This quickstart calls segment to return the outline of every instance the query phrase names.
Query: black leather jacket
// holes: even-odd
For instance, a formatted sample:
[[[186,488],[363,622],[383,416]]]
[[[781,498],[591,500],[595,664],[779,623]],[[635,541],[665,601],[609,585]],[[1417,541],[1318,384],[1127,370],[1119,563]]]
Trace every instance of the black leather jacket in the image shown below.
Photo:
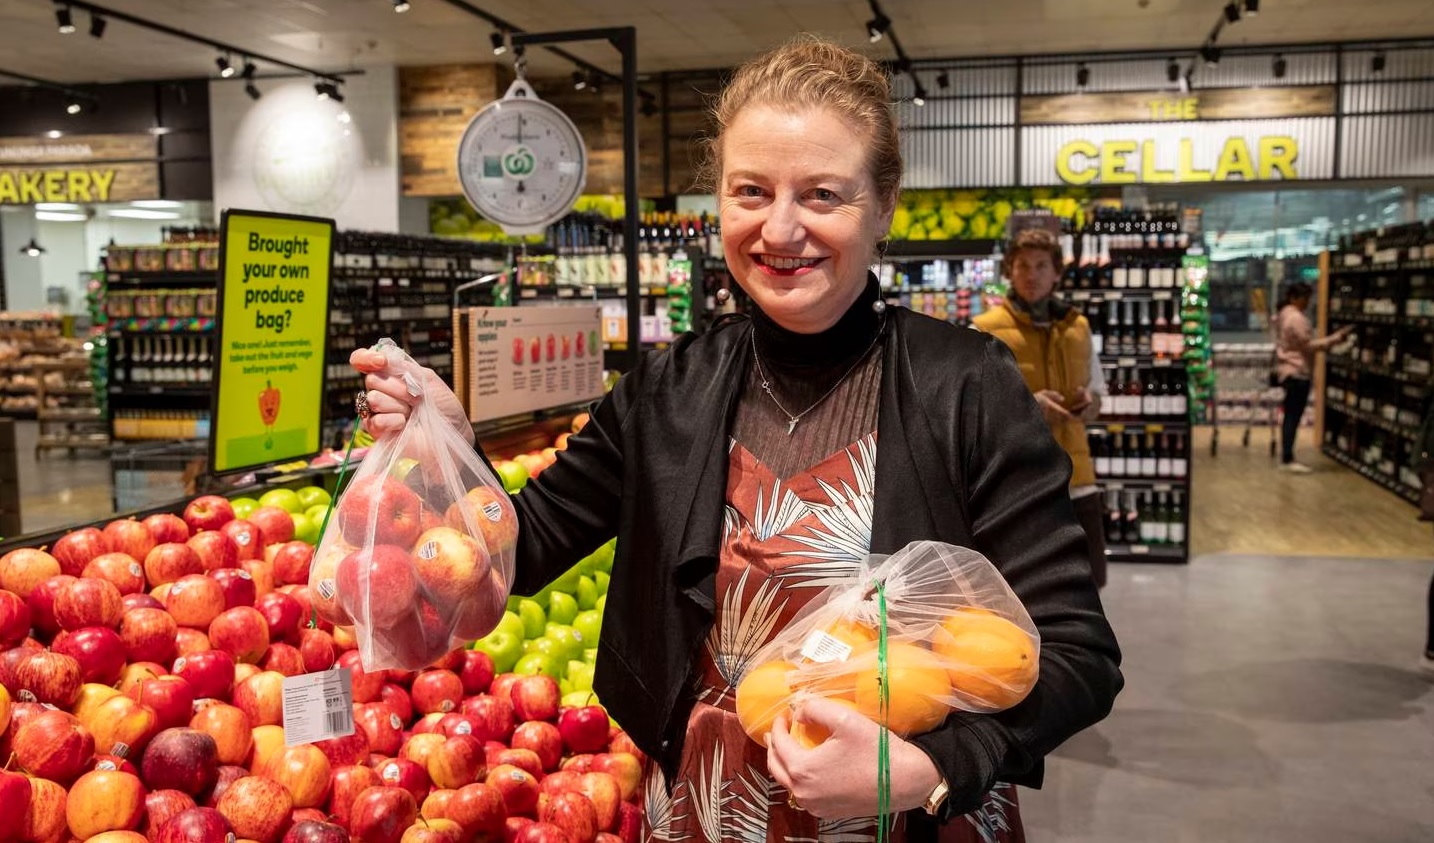
[[[974,810],[997,780],[1039,787],[1044,756],[1077,732],[1105,717],[1122,685],[1119,649],[1092,582],[1084,535],[1068,499],[1069,459],[1054,441],[1007,348],[994,338],[898,308],[890,308],[882,371],[872,552],[891,554],[914,540],[932,539],[976,549],[993,561],[1023,602],[1041,634],[1040,679],[1025,702],[998,715],[952,714],[941,728],[913,739],[938,763],[951,789],[942,820]],[[669,781],[675,778],[691,704],[690,677],[714,617],[716,567],[723,514],[730,422],[748,361],[750,322],[737,319],[700,336],[684,336],[665,352],[649,356],[596,407],[591,421],[552,465],[515,498],[520,526],[515,593],[533,593],[615,533],[618,538],[598,656],[595,691],[639,747],[662,765]]]

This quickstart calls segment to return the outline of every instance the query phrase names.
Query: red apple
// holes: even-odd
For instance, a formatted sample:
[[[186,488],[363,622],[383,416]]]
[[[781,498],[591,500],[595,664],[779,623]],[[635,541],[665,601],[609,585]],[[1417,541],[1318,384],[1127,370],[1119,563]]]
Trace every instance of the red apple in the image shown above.
[[[313,744],[325,754],[332,768],[363,763],[370,753],[371,747],[363,729],[356,729],[351,735],[327,739]]]
[[[386,683],[381,686],[379,699],[390,706],[395,713],[406,723],[411,722],[415,713],[409,691],[403,687],[390,683]]]
[[[283,674],[272,671],[263,671],[237,684],[234,689],[231,703],[245,712],[252,726],[275,725],[282,725]]]
[[[55,620],[62,629],[71,631],[92,626],[113,628],[117,626],[123,613],[122,596],[116,586],[104,579],[83,577],[70,583],[55,595],[54,610]]]
[[[122,599],[122,607],[125,613],[142,608],[164,610],[163,603],[150,594],[139,592],[124,595]]]
[[[150,515],[141,522],[152,535],[156,544],[161,545],[167,543],[184,543],[191,537],[191,530],[188,524],[180,517],[170,513]]]
[[[189,538],[186,544],[194,550],[199,557],[206,573],[221,569],[237,567],[240,560],[239,547],[232,537],[218,530],[197,533]]]
[[[459,673],[465,695],[471,696],[488,691],[495,676],[493,659],[486,653],[476,650],[462,650],[463,661]]]
[[[247,519],[235,519],[226,523],[220,528],[221,532],[233,539],[239,550],[239,557],[241,561],[262,558],[265,537],[257,525]]]
[[[116,587],[122,596],[143,592],[146,583],[143,568],[137,560],[127,554],[111,552],[107,552],[91,558],[82,570],[82,577],[101,579],[109,582]]]
[[[456,710],[464,698],[464,691],[462,682],[458,675],[448,670],[425,670],[413,682],[410,693],[415,709],[424,714],[437,713],[446,713]]]
[[[220,812],[211,807],[191,807],[169,818],[160,826],[151,838],[153,843],[233,843],[234,836],[229,822]]]
[[[332,635],[320,629],[310,628],[302,628],[299,633],[299,644],[298,649],[301,656],[305,672],[318,672],[327,670],[335,664],[337,652]]]
[[[96,754],[92,760],[89,769],[96,770],[119,771],[129,773],[137,777],[140,775],[139,770],[130,760],[107,754]]]
[[[28,843],[53,843],[67,839],[66,816],[67,792],[63,785],[47,779],[35,778],[31,780],[32,792],[28,823],[20,833],[19,839]]]
[[[176,633],[176,652],[179,657],[185,657],[214,650],[206,632],[199,629],[187,627],[179,627]]]
[[[67,824],[72,834],[81,839],[87,839],[107,831],[138,829],[143,818],[145,806],[145,787],[138,778],[128,773],[113,771],[90,771],[79,777],[71,786],[66,805]]]
[[[445,514],[445,522],[448,526],[483,539],[484,548],[490,557],[497,558],[499,554],[510,552],[516,545],[518,529],[517,517],[509,497],[503,490],[485,486],[480,486],[469,491],[464,498],[450,506]]]
[[[459,735],[473,735],[475,730],[475,723],[471,717],[455,712],[442,715],[439,720],[437,731],[447,737],[451,737]]]
[[[204,800],[203,805],[207,807],[216,807],[219,800],[232,783],[250,775],[250,771],[246,766],[228,765],[220,765],[215,786]]]
[[[27,602],[12,592],[0,590],[0,648],[12,647],[29,636],[31,628],[31,610]]]
[[[624,801],[631,799],[636,792],[642,776],[642,765],[636,756],[625,752],[614,752],[594,755],[590,771],[608,773],[616,779],[622,789],[622,797]]]
[[[623,843],[637,843],[641,839],[643,819],[642,810],[634,803],[625,801],[619,807],[619,829],[617,833]]]
[[[145,662],[170,663],[175,659],[177,624],[173,617],[161,609],[140,608],[128,610],[122,615],[118,634],[125,647],[127,656],[131,662]]]
[[[65,709],[71,708],[79,698],[80,689],[83,681],[79,663],[72,656],[41,650],[30,653],[16,663],[14,669],[15,698],[22,701],[46,704]]]
[[[400,843],[463,843],[467,838],[462,827],[452,820],[439,818],[431,820],[420,820],[411,825],[403,832]]]
[[[34,776],[65,784],[71,782],[87,769],[93,757],[95,746],[93,736],[71,714],[54,710],[42,710],[26,719],[14,733],[10,748],[21,768]]]
[[[552,724],[544,721],[529,721],[519,725],[516,729],[511,741],[511,746],[515,749],[530,749],[538,756],[543,772],[556,770],[563,754],[563,741],[558,728]]]
[[[459,824],[467,834],[482,840],[495,841],[501,838],[507,813],[502,794],[496,788],[484,783],[473,783],[460,788],[446,806],[445,816]]]
[[[542,762],[537,753],[530,749],[520,748],[508,748],[497,753],[494,760],[495,765],[505,765],[518,767],[530,773],[536,778],[541,778],[544,773]]]
[[[219,583],[224,592],[226,610],[244,607],[252,608],[257,598],[256,586],[248,572],[238,568],[223,568],[210,571],[207,575]]]
[[[216,747],[216,758],[220,765],[243,765],[248,760],[253,744],[252,723],[244,711],[233,705],[220,703],[205,708],[193,715],[189,723],[190,728],[208,735],[214,740]]]
[[[581,754],[567,757],[560,764],[560,770],[565,771],[573,771],[581,774],[592,771],[592,761],[595,756],[591,754]]]
[[[16,594],[25,599],[31,614],[31,624],[37,632],[43,636],[53,636],[61,629],[54,615],[54,603],[59,593],[79,579],[68,575],[58,574],[40,581],[30,592],[28,596]]]
[[[205,495],[196,498],[187,505],[183,514],[183,519],[193,532],[198,533],[204,530],[217,530],[234,518],[234,510],[228,499],[217,495]]]
[[[298,601],[289,594],[273,591],[258,598],[255,603],[255,607],[264,617],[268,625],[271,641],[293,644],[298,644],[300,625],[307,620]]]
[[[496,675],[491,685],[488,693],[492,696],[498,697],[511,702],[511,688],[522,675],[511,673]]]
[[[205,571],[204,565],[197,552],[186,544],[173,542],[155,546],[145,557],[143,564],[147,581],[151,588],[176,581],[188,575],[202,575]]]
[[[609,734],[609,740],[608,751],[614,753],[626,753],[634,756],[640,763],[644,761],[645,756],[642,752],[624,731],[614,728]]]
[[[30,779],[23,775],[0,769],[0,815],[6,818],[12,832],[24,830],[28,826],[33,791]]]
[[[257,663],[264,654],[270,643],[268,624],[263,614],[253,607],[241,606],[226,610],[214,619],[209,628],[209,638],[214,648],[231,654],[236,662]]]
[[[349,650],[340,654],[337,662],[339,667],[350,669],[351,674],[353,698],[354,702],[364,703],[379,700],[384,676],[382,671],[370,673],[363,670],[359,653],[355,650]]]
[[[275,554],[273,562],[276,582],[280,584],[307,584],[310,578],[310,568],[314,555],[314,547],[302,541],[294,541],[290,540],[281,545]],[[290,517],[290,525],[292,533],[292,521]],[[268,530],[264,529],[267,538]],[[283,513],[287,518],[289,513]]]
[[[574,754],[595,753],[601,751],[608,746],[610,721],[606,711],[600,706],[585,706],[565,709],[560,712],[557,727],[568,750]]]
[[[302,654],[296,647],[283,643],[271,644],[258,665],[264,670],[277,672],[285,676],[298,676],[306,672]]]
[[[579,792],[582,774],[569,770],[558,770],[543,777],[540,781],[540,794],[553,795],[564,792]]]
[[[492,695],[480,696],[465,699],[462,709],[464,714],[473,720],[475,728],[474,734],[486,741],[492,740],[506,743],[513,734],[516,720],[513,706],[509,698]]]
[[[525,817],[514,817],[510,816],[505,821],[503,835],[503,843],[515,843],[527,828],[536,824],[535,820]]]
[[[157,544],[153,536],[143,524],[133,519],[124,519],[111,522],[102,531],[110,551],[124,553],[138,560],[144,560],[148,554]]]
[[[464,654],[469,651],[464,647],[456,647],[438,658],[427,667],[434,669],[448,670],[457,673],[461,672],[464,664]],[[405,681],[395,677],[390,680],[401,684]],[[416,675],[407,677],[407,681],[411,682],[411,679],[416,677]]]
[[[444,615],[453,616],[462,611],[477,591],[487,587],[490,567],[487,553],[474,538],[461,530],[447,525],[426,531],[419,536],[414,544],[413,562],[418,579],[430,598]]]
[[[372,751],[390,755],[398,752],[402,745],[403,737],[403,722],[399,717],[387,704],[381,703],[356,704],[358,710],[355,716],[356,724],[363,733]]]
[[[264,843],[277,843],[288,828],[293,808],[292,800],[287,789],[276,781],[262,776],[248,776],[234,781],[217,801],[216,808],[229,822],[234,832],[239,838]]]
[[[143,681],[155,679],[170,674],[163,666],[152,662],[131,662],[122,669],[120,680],[116,687],[121,694],[128,694]]]
[[[347,829],[351,827],[352,808],[355,801],[362,792],[370,787],[383,786],[383,781],[373,768],[363,765],[350,765],[333,768],[330,801],[330,812],[335,822]]]
[[[203,574],[188,574],[175,581],[170,587],[165,600],[166,608],[180,626],[203,630],[207,630],[215,618],[226,609],[225,591],[216,580]]]
[[[513,843],[575,843],[567,832],[555,825],[545,822],[533,822],[518,829],[513,837]]]
[[[558,714],[561,697],[561,692],[555,679],[545,675],[540,674],[521,677],[514,682],[510,693],[515,715],[521,722],[534,720],[549,721],[555,720]]]
[[[214,786],[219,766],[216,741],[209,734],[187,727],[167,728],[153,738],[144,752],[141,766],[142,776],[145,782],[155,789],[173,789],[198,797]]]
[[[399,843],[405,829],[418,818],[417,802],[412,793],[404,789],[395,787],[370,787],[357,797],[351,811],[350,832],[354,838],[365,843]]]
[[[573,843],[593,843],[599,830],[597,811],[590,800],[583,794],[569,792],[555,795],[540,802],[537,819],[541,822],[551,823],[564,831]]]
[[[581,775],[578,790],[585,795],[596,809],[599,831],[615,832],[619,826],[619,806],[623,803],[621,786],[612,775],[602,772],[591,772]]]
[[[249,574],[254,583],[257,598],[274,590],[272,567],[269,562],[259,559],[245,559],[240,561],[240,568]]]
[[[413,726],[410,731],[414,734],[440,734],[446,737],[448,735],[441,729],[441,723],[448,715],[439,712],[435,712],[421,717]]]
[[[194,799],[187,794],[173,790],[154,790],[145,795],[145,817],[141,830],[150,840],[157,840],[160,830],[166,822],[184,812],[197,807]]]
[[[266,545],[281,545],[293,540],[295,528],[292,515],[288,511],[276,506],[260,506],[248,515],[248,519],[259,528],[265,540]],[[302,580],[292,580],[295,582],[307,580],[307,570]]]
[[[52,549],[52,554],[59,563],[62,573],[75,576],[79,576],[93,559],[109,552],[109,547],[102,532],[94,527],[87,527],[69,533],[57,540]]]
[[[417,589],[411,556],[401,546],[384,544],[355,551],[340,561],[336,574],[337,599],[344,612],[375,627],[395,626],[412,615]]]
[[[123,760],[138,759],[152,740],[163,728],[158,716],[152,707],[137,701],[126,695],[118,695],[102,702],[84,724],[93,734],[96,748],[103,753]]]
[[[320,819],[296,820],[282,839],[282,843],[350,843],[350,836],[345,828],[324,820],[322,812],[314,812],[319,814]],[[314,809],[301,809],[294,812],[295,817],[299,816],[301,810],[310,812]]]
[[[458,790],[432,790],[420,805],[419,815],[421,819],[431,820],[447,818],[447,809],[452,800],[457,794]]]
[[[57,637],[51,647],[52,651],[74,658],[80,669],[82,682],[109,685],[116,683],[126,662],[126,650],[119,636],[114,630],[103,627],[88,627]]]
[[[335,625],[353,624],[353,619],[341,606],[338,598],[337,573],[340,562],[354,552],[355,548],[339,539],[331,539],[321,544],[314,557],[307,582],[311,589],[314,609],[320,617]]]
[[[296,808],[313,808],[324,804],[328,796],[331,776],[331,766],[325,753],[313,744],[300,744],[284,748],[276,758],[272,759],[262,773],[284,785],[289,792]]]
[[[34,652],[43,650],[42,646],[30,639],[26,639],[19,644],[0,653],[0,686],[6,689],[13,698],[20,688],[14,674],[20,661],[26,658]]]
[[[31,548],[20,548],[9,552],[0,557],[0,588],[14,593],[27,601],[35,587],[48,578],[63,574],[59,561],[45,551]]]
[[[340,497],[334,514],[344,540],[355,547],[368,543],[396,545],[402,548],[412,547],[419,534],[421,523],[422,500],[400,480],[381,476],[372,476],[352,483]]]
[[[427,760],[427,771],[434,786],[446,789],[457,789],[479,780],[486,772],[486,760],[482,741],[471,735],[457,735],[446,739]]]
[[[423,763],[409,758],[405,757],[388,760],[378,767],[377,771],[381,779],[386,786],[407,791],[414,799],[416,805],[418,800],[426,796],[431,786],[431,781]]]
[[[485,783],[499,791],[503,798],[508,815],[531,815],[536,808],[539,792],[537,779],[528,771],[514,766],[501,764],[490,769]]]
[[[235,680],[235,662],[232,655],[225,651],[211,649],[182,657],[176,660],[173,666],[173,673],[191,684],[196,699],[212,698],[221,699],[229,699]]]

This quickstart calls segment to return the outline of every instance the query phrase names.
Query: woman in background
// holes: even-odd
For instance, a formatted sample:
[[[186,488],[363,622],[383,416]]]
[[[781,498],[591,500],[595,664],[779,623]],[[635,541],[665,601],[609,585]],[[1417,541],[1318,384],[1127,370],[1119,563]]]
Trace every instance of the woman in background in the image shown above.
[[[1313,470],[1294,459],[1294,448],[1302,418],[1310,396],[1314,353],[1325,351],[1349,335],[1354,326],[1348,325],[1323,338],[1313,338],[1313,326],[1306,313],[1312,294],[1312,286],[1303,282],[1297,282],[1288,286],[1273,323],[1276,340],[1275,371],[1276,382],[1284,388],[1283,421],[1281,433],[1282,459],[1280,470],[1295,474],[1308,474]]]

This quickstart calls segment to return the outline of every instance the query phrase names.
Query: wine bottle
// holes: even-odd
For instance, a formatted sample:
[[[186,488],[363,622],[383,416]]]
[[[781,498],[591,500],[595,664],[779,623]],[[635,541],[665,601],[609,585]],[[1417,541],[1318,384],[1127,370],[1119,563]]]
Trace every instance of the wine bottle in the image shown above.
[[[1189,412],[1186,376],[1183,369],[1173,369],[1174,374],[1171,392],[1171,401],[1169,417],[1173,420],[1182,422],[1187,421]]]
[[[1185,514],[1182,493],[1177,491],[1172,493],[1172,504],[1169,517],[1167,538],[1170,544],[1183,546],[1185,542]]]
[[[1105,477],[1111,474],[1111,462],[1108,447],[1108,437],[1104,431],[1092,431],[1089,436],[1095,469],[1096,477]]]
[[[1124,526],[1123,535],[1125,542],[1131,544],[1138,544],[1141,540],[1141,515],[1138,497],[1136,492],[1130,491],[1125,493],[1125,503],[1123,515]]]
[[[1168,544],[1170,540],[1169,531],[1171,516],[1167,492],[1158,492],[1157,497],[1154,522],[1151,533],[1151,539],[1153,543],[1163,545]]]
[[[1156,477],[1161,478],[1171,478],[1173,470],[1170,449],[1170,439],[1168,433],[1161,433],[1158,441],[1157,452],[1157,460]]]
[[[1137,354],[1138,342],[1137,336],[1138,328],[1135,317],[1135,303],[1126,299],[1122,304],[1122,319],[1125,329],[1122,335],[1122,343],[1120,354],[1130,356]]]
[[[1145,386],[1142,401],[1142,410],[1141,415],[1148,418],[1158,416],[1160,399],[1155,380],[1156,373],[1154,369],[1145,369]]]
[[[1151,497],[1151,493],[1147,491],[1140,495],[1140,542],[1147,545],[1155,543],[1156,523],[1158,516]]]
[[[1138,313],[1136,339],[1137,345],[1136,354],[1144,356],[1152,355],[1151,319],[1150,315],[1149,302],[1141,300],[1138,304]]]
[[[1106,542],[1116,544],[1123,542],[1123,531],[1124,517],[1121,505],[1120,495],[1119,491],[1109,491],[1106,496],[1106,509],[1105,524]]]
[[[1141,476],[1147,478],[1155,478],[1157,470],[1157,459],[1155,449],[1155,442],[1153,434],[1146,434],[1142,450],[1141,467]]]
[[[1139,418],[1143,415],[1144,407],[1143,399],[1144,395],[1144,386],[1141,380],[1138,369],[1131,368],[1129,377],[1127,381],[1126,390],[1128,398],[1127,409],[1127,418]]]
[[[1110,235],[1103,233],[1099,235],[1099,247],[1096,271],[1096,280],[1093,287],[1097,289],[1108,289],[1113,286],[1113,270],[1109,248]]]
[[[1188,461],[1186,455],[1186,437],[1184,433],[1174,433],[1171,457],[1172,477],[1176,479],[1186,479],[1188,472]]]
[[[1129,255],[1124,255],[1117,261],[1116,261],[1111,274],[1111,287],[1115,289],[1123,289],[1127,288],[1129,284],[1130,260]]]
[[[1108,436],[1110,453],[1108,459],[1108,469],[1107,476],[1118,478],[1125,477],[1127,472],[1127,460],[1122,436],[1118,433],[1113,433]]]

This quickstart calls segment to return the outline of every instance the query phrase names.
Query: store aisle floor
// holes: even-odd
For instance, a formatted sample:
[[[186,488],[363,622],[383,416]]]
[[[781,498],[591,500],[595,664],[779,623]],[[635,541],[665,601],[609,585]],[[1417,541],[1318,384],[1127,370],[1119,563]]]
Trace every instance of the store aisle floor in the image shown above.
[[[1193,502],[1191,525],[1192,556],[1226,553],[1373,558],[1434,558],[1434,527],[1418,521],[1416,507],[1320,454],[1310,430],[1304,431],[1296,456],[1315,470],[1311,475],[1292,475],[1277,470],[1278,459],[1270,456],[1268,429],[1254,430],[1249,447],[1241,446],[1241,428],[1221,428],[1218,455],[1211,455],[1212,428],[1204,427],[1195,430],[1192,446]]]
[[[1434,561],[1222,555],[1197,558],[1189,566],[1114,565],[1103,598],[1124,652],[1127,686],[1110,718],[1072,739],[1048,760],[1045,789],[1020,793],[1031,843],[1266,843],[1364,840],[1397,843],[1434,840],[1434,681],[1414,668],[1423,645],[1425,598]]]
[[[63,451],[51,451],[37,457],[34,446],[38,436],[38,422],[23,420],[15,424],[18,471],[21,495],[21,519],[24,533],[33,533],[106,519],[113,514],[112,476],[109,459],[100,451],[80,451],[73,457]]]

